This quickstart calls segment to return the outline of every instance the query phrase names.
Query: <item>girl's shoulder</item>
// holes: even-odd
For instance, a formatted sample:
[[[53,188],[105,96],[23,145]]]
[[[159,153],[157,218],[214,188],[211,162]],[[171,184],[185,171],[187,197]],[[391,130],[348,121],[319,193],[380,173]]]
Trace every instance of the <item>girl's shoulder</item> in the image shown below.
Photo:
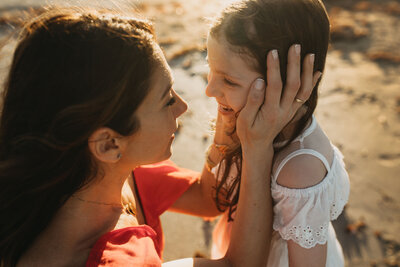
[[[306,153],[296,153],[296,155],[289,159],[282,167],[277,175],[274,180],[280,185],[289,188],[295,188],[299,189],[308,188],[318,184],[323,181],[326,176],[328,171],[326,166],[324,164],[319,158],[312,154]]]
[[[318,124],[314,117],[311,124],[303,133],[284,149],[277,153],[275,157],[272,175],[273,181],[284,187],[300,189],[309,188],[322,182],[329,174],[333,166],[335,154],[335,151],[330,141]]]

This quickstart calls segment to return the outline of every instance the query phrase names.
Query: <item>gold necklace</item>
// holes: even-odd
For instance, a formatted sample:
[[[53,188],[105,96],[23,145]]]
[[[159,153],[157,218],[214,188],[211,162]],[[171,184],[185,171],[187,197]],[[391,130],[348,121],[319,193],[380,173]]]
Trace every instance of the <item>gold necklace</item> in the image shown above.
[[[128,214],[132,215],[136,217],[137,212],[136,208],[137,207],[130,202],[128,202],[125,204],[119,203],[121,204],[110,203],[102,202],[98,201],[86,200],[76,196],[72,195],[72,196],[80,201],[92,204],[102,205],[107,206],[112,206],[122,208],[125,213]]]
[[[124,212],[128,214],[130,214],[136,217],[137,212],[136,208],[135,204],[134,206],[131,202],[126,203],[128,204],[123,205],[124,207]]]

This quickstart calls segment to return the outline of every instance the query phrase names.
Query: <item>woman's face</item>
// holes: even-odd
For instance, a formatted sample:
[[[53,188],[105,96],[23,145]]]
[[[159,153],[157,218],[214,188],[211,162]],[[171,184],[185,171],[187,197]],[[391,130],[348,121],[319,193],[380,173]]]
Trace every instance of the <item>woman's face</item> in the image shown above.
[[[210,70],[208,76],[208,84],[206,88],[206,94],[210,97],[214,97],[218,103],[218,110],[221,115],[226,116],[231,116],[240,111],[244,106],[246,102],[248,93],[250,86],[254,80],[262,76],[251,68],[249,64],[250,58],[246,59],[242,56],[232,51],[229,47],[226,41],[222,38],[217,39],[209,35],[207,42],[207,49],[208,53],[207,58]]]
[[[172,88],[173,83],[173,79],[171,71],[162,53],[161,49],[157,48],[157,61],[155,70],[151,80],[150,91],[135,113],[140,123],[139,131],[130,137],[131,141],[128,146],[128,150],[123,153],[123,157],[127,154],[135,159],[140,165],[153,163],[168,159],[171,155],[171,145],[174,138],[174,134],[177,129],[177,118],[187,110],[187,105]]]

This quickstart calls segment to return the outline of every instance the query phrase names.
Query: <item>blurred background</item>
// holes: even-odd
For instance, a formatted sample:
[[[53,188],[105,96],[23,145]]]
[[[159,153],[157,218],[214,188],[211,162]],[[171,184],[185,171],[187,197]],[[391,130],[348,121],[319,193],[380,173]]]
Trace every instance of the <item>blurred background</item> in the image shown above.
[[[321,86],[320,98],[316,113],[317,119],[334,144],[340,148],[344,155],[351,182],[350,200],[343,213],[334,224],[339,240],[343,247],[347,266],[400,266],[400,0],[324,0],[331,19],[331,45]],[[126,1],[88,1],[0,0],[0,40],[2,47],[0,62],[0,81],[2,87],[16,42],[17,33],[26,18],[44,11],[43,6],[50,4],[97,6],[127,11],[136,9],[154,22],[158,38],[175,76],[175,88],[189,104],[189,110],[182,117],[174,148],[173,160],[181,166],[201,171],[204,161],[204,152],[212,140],[210,133],[210,120],[216,116],[216,103],[205,96],[206,77],[208,70],[205,59],[206,53],[205,43],[209,20],[225,5],[232,1],[212,0],[154,0],[130,2]],[[215,222],[189,216],[167,212],[162,218],[166,239],[165,260],[201,255],[209,256],[212,229]]]

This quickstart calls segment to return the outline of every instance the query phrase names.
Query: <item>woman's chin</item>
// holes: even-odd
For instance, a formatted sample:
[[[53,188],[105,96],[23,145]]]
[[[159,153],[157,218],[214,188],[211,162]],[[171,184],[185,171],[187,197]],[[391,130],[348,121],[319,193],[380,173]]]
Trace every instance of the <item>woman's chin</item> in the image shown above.
[[[169,145],[164,154],[160,159],[158,162],[161,161],[167,160],[171,158],[172,154],[172,152],[173,150],[171,145]]]
[[[172,148],[170,145],[165,151],[164,153],[160,155],[160,153],[158,156],[146,161],[139,165],[144,165],[153,164],[167,160],[171,158],[172,154]]]
[[[172,154],[172,148],[170,148],[167,152],[165,158],[161,160],[166,160],[171,158]]]

